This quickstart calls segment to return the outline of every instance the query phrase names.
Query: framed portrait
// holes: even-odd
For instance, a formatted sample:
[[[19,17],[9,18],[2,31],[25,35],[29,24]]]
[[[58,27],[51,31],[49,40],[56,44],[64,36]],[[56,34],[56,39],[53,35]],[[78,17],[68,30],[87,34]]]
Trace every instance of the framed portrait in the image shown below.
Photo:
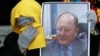
[[[49,55],[54,56],[62,56],[63,55],[61,50],[60,53],[59,50],[54,47],[52,47],[52,46],[48,44],[48,42],[53,42],[51,41],[57,40],[55,36],[56,36],[57,30],[58,29],[57,26],[57,22],[59,18],[60,18],[63,13],[68,12],[73,13],[78,19],[78,26],[79,30],[77,36],[75,37],[81,36],[85,31],[86,35],[87,40],[82,40],[84,41],[83,43],[85,44],[82,44],[84,46],[80,47],[78,46],[82,45],[80,44],[78,44],[76,49],[79,47],[80,48],[77,50],[74,50],[73,47],[71,51],[67,51],[67,53],[70,53],[67,55],[72,56],[83,56],[81,55],[85,56],[89,56],[89,49],[88,51],[89,47],[89,40],[90,42],[88,34],[89,33],[88,28],[89,28],[87,18],[87,13],[90,9],[90,3],[88,2],[72,2],[68,3],[64,2],[44,2],[42,5],[42,24],[44,31],[46,40],[47,39],[51,39],[47,41],[47,46],[46,48],[41,49],[41,56],[46,56],[44,55],[51,56]],[[81,39],[79,38],[81,37],[77,38],[75,39]],[[58,51],[59,53],[59,55],[57,53]],[[77,54],[72,53],[74,52]],[[63,28],[59,29],[62,30],[62,29]],[[66,29],[63,30],[66,31]],[[53,44],[55,47],[54,43]],[[51,47],[48,47],[49,46]],[[51,49],[48,49],[49,48]],[[52,49],[53,48],[53,51]],[[53,52],[54,51],[56,52]]]

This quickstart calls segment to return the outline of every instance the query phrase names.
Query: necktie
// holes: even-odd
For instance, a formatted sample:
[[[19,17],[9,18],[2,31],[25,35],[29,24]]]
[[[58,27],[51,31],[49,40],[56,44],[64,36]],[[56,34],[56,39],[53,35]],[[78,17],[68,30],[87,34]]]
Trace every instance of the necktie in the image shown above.
[[[63,49],[64,53],[64,56],[68,56],[67,52],[68,48],[64,47]]]

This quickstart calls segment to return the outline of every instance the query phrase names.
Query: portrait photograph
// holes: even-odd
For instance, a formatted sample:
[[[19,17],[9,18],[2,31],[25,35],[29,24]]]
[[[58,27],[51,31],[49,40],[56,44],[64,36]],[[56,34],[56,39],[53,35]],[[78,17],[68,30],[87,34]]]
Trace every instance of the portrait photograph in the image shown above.
[[[90,9],[90,3],[88,2],[72,2],[68,3],[64,2],[46,2],[42,3],[42,23],[41,23],[43,27],[46,41],[46,46],[45,48],[41,48],[41,56],[88,56],[89,54],[89,34],[88,36],[89,30],[88,21],[87,17],[87,13]]]

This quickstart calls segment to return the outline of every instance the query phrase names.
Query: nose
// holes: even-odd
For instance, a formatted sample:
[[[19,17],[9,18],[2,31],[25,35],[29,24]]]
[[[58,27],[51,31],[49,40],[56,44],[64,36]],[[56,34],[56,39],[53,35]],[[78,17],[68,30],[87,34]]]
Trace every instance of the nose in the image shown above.
[[[65,32],[64,29],[60,32],[61,36],[65,36]]]

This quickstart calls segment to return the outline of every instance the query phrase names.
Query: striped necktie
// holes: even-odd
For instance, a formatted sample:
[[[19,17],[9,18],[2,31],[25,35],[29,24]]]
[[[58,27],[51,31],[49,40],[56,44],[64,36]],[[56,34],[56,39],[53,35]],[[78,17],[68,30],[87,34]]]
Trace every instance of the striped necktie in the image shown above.
[[[64,47],[63,49],[64,53],[64,56],[68,56],[67,52],[68,48]]]

